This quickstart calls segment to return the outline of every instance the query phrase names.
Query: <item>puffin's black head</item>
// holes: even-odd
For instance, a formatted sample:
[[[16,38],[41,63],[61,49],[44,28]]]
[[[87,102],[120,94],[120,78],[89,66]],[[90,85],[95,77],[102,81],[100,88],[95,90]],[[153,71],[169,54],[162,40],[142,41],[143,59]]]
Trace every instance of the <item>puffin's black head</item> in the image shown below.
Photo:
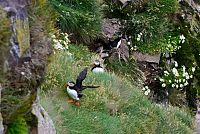
[[[70,87],[74,87],[75,83],[75,82],[72,81],[68,81],[65,86],[68,87],[69,86]]]
[[[92,65],[93,68],[98,67],[100,67],[100,61],[99,60],[95,60]]]

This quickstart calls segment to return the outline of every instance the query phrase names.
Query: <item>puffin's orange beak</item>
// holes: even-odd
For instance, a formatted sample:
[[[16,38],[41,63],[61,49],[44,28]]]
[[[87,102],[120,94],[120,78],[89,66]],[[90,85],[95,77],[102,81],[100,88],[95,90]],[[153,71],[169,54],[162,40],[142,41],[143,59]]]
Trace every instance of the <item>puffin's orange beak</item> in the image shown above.
[[[92,65],[91,63],[91,67],[94,67],[95,66],[94,62]]]
[[[67,82],[64,86],[66,89],[68,86]]]

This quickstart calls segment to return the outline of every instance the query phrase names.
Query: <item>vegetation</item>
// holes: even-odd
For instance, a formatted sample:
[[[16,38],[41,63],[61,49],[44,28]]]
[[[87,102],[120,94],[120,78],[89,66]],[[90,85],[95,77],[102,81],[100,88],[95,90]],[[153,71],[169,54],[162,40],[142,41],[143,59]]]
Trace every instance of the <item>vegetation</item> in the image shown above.
[[[25,119],[22,117],[18,117],[16,120],[8,125],[8,129],[7,133],[10,134],[27,134],[28,133],[28,129]]]
[[[141,90],[131,84],[125,77],[116,75],[116,74],[109,72],[101,74],[93,74],[89,71],[87,77],[84,82],[84,85],[100,85],[100,88],[96,89],[87,89],[83,92],[86,94],[81,100],[81,105],[79,108],[73,104],[69,104],[66,99],[68,99],[66,89],[63,87],[67,80],[75,80],[78,74],[84,67],[89,66],[92,60],[93,54],[88,51],[86,47],[70,45],[69,50],[71,54],[65,51],[57,53],[51,58],[51,62],[48,67],[48,72],[45,81],[41,87],[42,91],[40,92],[41,102],[54,121],[58,133],[192,133],[191,129],[192,127],[192,118],[186,111],[171,107],[167,108],[163,108],[162,106],[153,104],[143,95]]]
[[[179,32],[173,32],[176,28],[172,20],[173,19],[175,14],[178,10],[178,4],[176,0],[161,0],[157,1],[145,0],[130,2],[127,6],[123,7],[123,5],[119,2],[112,2],[108,0],[105,0],[105,5],[104,11],[106,15],[116,18],[119,18],[124,26],[125,27],[121,30],[127,33],[127,34],[132,36],[132,47],[142,52],[149,53],[163,52],[164,51],[171,46],[169,43],[168,38],[172,38],[173,39],[177,38],[180,34]],[[178,45],[177,43],[172,46],[176,47]]]
[[[7,49],[9,37],[10,35],[10,22],[6,15],[5,11],[2,10],[0,6],[0,34],[1,32],[0,37],[0,48],[2,51],[0,55],[0,57],[2,57],[8,54],[8,49]],[[2,63],[0,66],[0,84],[3,80],[3,78],[6,70],[4,68]],[[4,63],[2,58],[0,58],[0,62],[3,63]]]
[[[105,61],[106,67],[108,70],[116,72],[116,74],[121,75],[123,75],[128,79],[135,85],[141,86],[143,83],[142,79],[143,80],[144,78],[142,77],[144,77],[141,71],[138,67],[134,59],[130,59],[128,62],[130,63],[128,65],[126,62],[117,60],[115,59],[112,60],[107,60]]]
[[[100,31],[101,27],[101,23],[100,19],[101,15],[100,14],[100,10],[96,0],[68,0],[64,1],[56,0],[49,0],[50,4],[52,5],[59,15],[57,19],[58,23],[58,28],[59,26],[63,33],[64,32],[69,32],[74,34],[74,39],[75,37],[76,41],[82,41],[86,43],[90,42],[91,40],[95,38]]]
[[[166,65],[167,61],[165,57],[171,58],[173,62],[173,58],[177,61],[179,65],[176,69],[181,70],[183,65],[188,71],[191,67],[196,68],[194,77],[190,78],[189,83],[185,83],[186,86],[183,87],[179,85],[178,90],[183,90],[180,92],[175,89],[171,84],[173,83],[167,84],[171,86],[169,87],[160,87],[165,90],[169,91],[169,95],[173,102],[177,102],[179,106],[186,102],[183,98],[186,91],[186,98],[190,107],[192,102],[192,108],[196,109],[196,103],[195,99],[199,92],[199,87],[196,81],[199,81],[199,67],[198,63],[199,59],[199,47],[198,43],[199,41],[198,37],[200,32],[194,27],[199,27],[199,16],[194,14],[196,13],[190,9],[187,9],[193,14],[190,16],[193,16],[191,20],[187,20],[185,16],[186,16],[190,13],[185,13],[181,12],[186,8],[184,4],[182,5],[175,0],[164,0],[154,1],[148,0],[134,1],[130,1],[125,7],[120,0],[116,0],[115,2],[107,0],[104,0],[104,12],[107,17],[111,17],[118,18],[121,20],[123,26],[122,31],[126,32],[127,34],[132,36],[131,51],[139,51],[145,53],[155,54],[161,52],[162,58],[160,63],[165,63],[160,65],[163,69],[161,75],[158,77],[166,77],[164,71],[168,71],[172,72],[174,66],[170,65]],[[160,81],[160,86],[164,86],[166,83],[161,82]],[[174,101],[175,98],[180,98],[180,101]],[[194,88],[190,85],[195,85],[195,88]],[[183,72],[179,77],[182,77]],[[131,77],[135,77],[132,74]]]
[[[121,134],[144,133],[176,133],[185,134],[192,133],[193,125],[193,118],[187,105],[196,109],[196,101],[197,95],[200,99],[200,33],[199,29],[200,25],[200,18],[195,12],[190,9],[185,10],[185,5],[179,4],[177,0],[135,0],[130,2],[126,5],[120,0],[111,1],[107,0],[32,0],[28,10],[29,18],[24,25],[21,21],[17,20],[15,25],[25,30],[16,29],[18,42],[24,50],[29,47],[27,43],[30,38],[32,60],[30,64],[26,62],[18,65],[19,70],[16,77],[10,71],[8,74],[14,81],[7,81],[3,78],[4,72],[8,71],[7,64],[0,65],[0,87],[2,82],[6,85],[3,89],[2,96],[2,104],[1,111],[8,134],[23,134],[28,133],[29,126],[36,123],[34,119],[30,116],[31,106],[37,95],[36,87],[40,85],[45,64],[44,60],[49,53],[43,57],[40,57],[41,53],[51,44],[53,49],[53,53],[49,59],[46,75],[39,92],[42,104],[53,120],[58,134],[69,133],[117,133]],[[120,60],[110,59],[105,61],[107,72],[100,74],[94,74],[89,70],[87,78],[84,81],[84,85],[99,85],[100,87],[96,89],[88,89],[84,90],[84,95],[81,99],[79,107],[67,102],[68,98],[66,90],[64,86],[68,80],[76,80],[77,75],[86,67],[89,67],[92,61],[98,56],[90,52],[86,46],[79,43],[89,44],[102,32],[101,27],[101,22],[103,18],[118,18],[121,22],[121,31],[132,36],[131,41],[127,43],[130,47],[130,52],[136,51],[153,54],[161,53],[161,64],[155,67],[155,72],[158,71],[157,82],[155,87],[157,91],[167,91],[165,96],[158,96],[158,98],[166,97],[170,104],[164,108],[161,104],[157,104],[149,100],[154,97],[151,87],[144,79],[146,85],[142,85],[144,74],[153,72],[143,72],[138,69],[137,62],[130,58],[127,63]],[[8,48],[8,44],[10,33],[10,22],[6,13],[0,8],[0,48],[2,52],[0,62],[4,64]],[[26,67],[31,69],[27,71],[31,77],[25,75],[23,71]],[[28,79],[28,81],[15,81],[18,77]],[[173,63],[168,64],[167,55]],[[29,39],[29,30],[33,30],[30,33]],[[68,44],[72,42],[77,44]],[[191,19],[189,21],[184,18]]]

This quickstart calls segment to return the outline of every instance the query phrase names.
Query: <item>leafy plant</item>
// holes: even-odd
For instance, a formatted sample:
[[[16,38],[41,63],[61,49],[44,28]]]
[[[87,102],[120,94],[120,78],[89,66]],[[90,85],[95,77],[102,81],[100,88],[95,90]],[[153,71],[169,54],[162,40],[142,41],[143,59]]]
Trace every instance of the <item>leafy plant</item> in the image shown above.
[[[7,133],[10,134],[28,134],[28,127],[24,118],[22,117],[17,117],[15,121],[8,125],[8,128]]]
[[[66,33],[61,33],[58,31],[56,35],[52,34],[51,33],[51,37],[53,41],[53,46],[55,50],[68,50],[68,45],[70,42],[70,40],[68,38],[68,34]],[[58,36],[60,37],[55,37]]]
[[[162,87],[166,87],[171,88],[183,90],[185,86],[187,86],[189,83],[189,79],[193,78],[194,70],[195,72],[195,67],[190,68],[186,70],[186,67],[185,66],[181,66],[183,67],[178,69],[176,67],[178,67],[178,63],[176,61],[175,63],[175,67],[174,67],[167,71],[167,70],[164,71],[164,75],[160,78],[159,79],[162,85]]]
[[[61,28],[62,32],[74,33],[73,34],[77,41],[89,42],[94,38],[95,38],[100,31],[101,25],[100,17],[101,17],[100,11],[96,1],[94,0],[67,0],[63,1],[59,0],[49,0],[50,4],[52,5],[59,15],[57,19],[59,28]]]

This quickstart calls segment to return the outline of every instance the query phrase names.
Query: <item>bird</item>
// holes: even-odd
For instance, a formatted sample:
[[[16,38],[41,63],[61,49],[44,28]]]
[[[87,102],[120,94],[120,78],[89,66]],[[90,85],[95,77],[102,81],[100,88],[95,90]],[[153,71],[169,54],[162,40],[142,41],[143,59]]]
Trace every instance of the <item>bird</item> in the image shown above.
[[[114,48],[118,49],[120,46],[122,42],[122,39],[126,39],[126,35],[125,34],[121,34],[121,35],[112,41],[109,39],[109,41],[107,45],[111,47],[109,48]]]
[[[100,61],[99,60],[95,60],[93,64],[92,63],[93,68],[92,66],[91,71],[94,73],[103,73],[104,72],[104,68],[100,65]]]
[[[68,100],[68,102],[72,102],[76,104],[78,106],[80,105],[80,101],[79,103],[80,98],[84,95],[82,92],[84,89],[89,88],[97,88],[100,86],[83,86],[82,83],[83,81],[86,77],[88,68],[85,68],[85,69],[81,71],[77,77],[76,82],[76,83],[72,81],[68,81],[65,85],[66,86],[68,95],[73,99]]]

